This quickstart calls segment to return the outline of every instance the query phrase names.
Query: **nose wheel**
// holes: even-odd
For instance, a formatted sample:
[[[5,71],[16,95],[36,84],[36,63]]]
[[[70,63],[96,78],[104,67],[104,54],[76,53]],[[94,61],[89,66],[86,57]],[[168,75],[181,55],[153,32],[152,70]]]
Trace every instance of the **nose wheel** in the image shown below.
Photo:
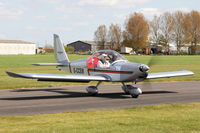
[[[122,82],[123,87],[122,85],[122,90],[126,93],[124,94],[129,94],[133,97],[131,98],[138,98],[139,95],[143,93],[142,92],[140,88],[132,86],[133,85],[126,85],[123,83]]]

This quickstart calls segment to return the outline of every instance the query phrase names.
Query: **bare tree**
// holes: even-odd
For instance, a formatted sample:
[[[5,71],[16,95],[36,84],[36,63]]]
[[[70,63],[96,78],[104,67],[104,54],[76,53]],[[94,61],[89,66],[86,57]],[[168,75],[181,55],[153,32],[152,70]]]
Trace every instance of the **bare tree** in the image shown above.
[[[188,14],[187,15],[185,21],[185,28],[186,38],[187,42],[190,42],[193,49],[192,52],[196,54],[197,48],[197,44],[200,43],[200,13],[197,11],[192,11]]]
[[[155,45],[158,45],[159,43],[160,38],[161,34],[160,29],[160,17],[154,16],[153,20],[149,23],[150,33],[151,40],[154,44],[155,42]]]
[[[148,37],[149,31],[148,23],[144,17],[143,14],[139,13],[133,13],[135,14],[131,14],[127,20],[127,22],[125,22],[125,27],[126,29],[124,33],[125,33],[124,36],[125,34],[127,40],[125,41],[129,42],[131,47],[135,49],[137,52],[137,50],[145,47],[146,46]]]
[[[180,11],[175,11],[177,12],[173,13],[173,29],[174,39],[173,37],[175,44],[176,42],[177,48],[177,52],[179,55],[181,47],[183,47],[183,45],[185,41],[185,34],[183,26],[184,28],[184,15],[185,15],[184,13]]]
[[[166,12],[162,15],[161,16],[160,21],[160,25],[161,35],[160,40],[165,47],[167,47],[168,51],[169,52],[170,52],[170,48],[169,44],[173,39],[173,24],[174,26],[173,21],[174,23],[173,18],[173,17],[171,13],[167,12]]]
[[[122,38],[123,42],[122,40],[122,45],[129,47],[133,47],[130,45],[132,44],[131,40],[131,36],[127,31],[123,31],[122,34]]]
[[[115,24],[111,24],[109,28],[108,39],[111,44],[111,49],[118,50],[120,49],[122,37],[122,32],[120,26],[116,24],[114,25]]]
[[[100,47],[100,49],[104,49],[105,47],[106,40],[107,38],[106,39],[107,33],[107,29],[105,25],[100,25],[97,29],[94,34],[94,40]]]

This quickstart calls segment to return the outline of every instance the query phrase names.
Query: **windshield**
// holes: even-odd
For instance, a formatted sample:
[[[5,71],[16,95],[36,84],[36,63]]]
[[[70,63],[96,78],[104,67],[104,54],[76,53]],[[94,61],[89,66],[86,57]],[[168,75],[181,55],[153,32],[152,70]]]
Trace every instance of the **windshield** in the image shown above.
[[[92,64],[89,66],[92,67],[98,67],[98,62],[103,59],[106,61],[103,61],[108,63],[106,64],[111,64],[118,61],[127,61],[122,55],[115,51],[111,50],[102,50],[98,51],[94,53],[93,54],[88,60],[88,63]]]

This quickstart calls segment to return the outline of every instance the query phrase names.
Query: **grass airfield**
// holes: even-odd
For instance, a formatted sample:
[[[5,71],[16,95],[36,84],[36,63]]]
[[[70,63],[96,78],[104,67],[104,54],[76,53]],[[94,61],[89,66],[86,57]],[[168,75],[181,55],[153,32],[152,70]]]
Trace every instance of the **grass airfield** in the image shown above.
[[[157,132],[186,132],[184,133],[193,132],[200,132],[200,103],[190,103],[188,104],[180,104],[158,105],[135,107],[127,109],[108,110],[75,112],[51,114],[47,114],[24,116],[20,116],[0,117],[0,133],[56,133],[79,132],[83,133],[96,132],[124,132],[128,133],[137,132],[141,133],[150,132],[154,133]],[[79,83],[66,83],[44,82],[37,82],[36,80],[24,79],[8,77],[4,71],[8,71],[22,73],[53,73],[66,74],[62,71],[58,71],[54,66],[33,66],[29,63],[51,62],[55,62],[54,55],[0,55],[0,89],[30,88],[39,87],[45,87],[75,85],[81,84]],[[154,64],[151,68],[150,72],[157,72],[174,71],[182,69],[194,71],[195,75],[194,76],[190,76],[150,80],[151,82],[172,81],[200,81],[200,56],[154,56],[155,60]],[[147,64],[151,57],[152,56],[125,56],[129,61],[142,63]],[[89,55],[69,55],[70,61],[89,57]],[[94,84],[97,82],[93,82],[89,84]]]
[[[45,87],[62,86],[73,85],[77,85],[81,83],[67,83],[59,82],[61,83],[51,82],[37,82],[37,80],[33,79],[27,79],[13,78],[8,76],[4,71],[8,71],[20,73],[49,73],[62,74],[66,74],[66,72],[62,71],[58,71],[55,66],[36,66],[30,65],[31,63],[52,62],[56,62],[53,54],[49,55],[1,55],[0,58],[0,89],[5,89],[26,88]],[[151,72],[155,72],[176,71],[182,69],[189,70],[193,71],[196,74],[193,76],[178,77],[170,78],[166,78],[149,80],[150,82],[169,81],[199,81],[200,79],[200,56],[153,56],[154,60],[153,59],[154,66],[153,64],[150,68],[150,74]],[[134,62],[138,62],[142,63],[147,64],[152,57],[152,56],[137,56],[132,55],[128,56],[125,56],[129,61]],[[70,54],[69,57],[70,61],[72,61],[89,57],[89,55],[76,55]],[[89,84],[96,84],[96,82],[92,82]]]
[[[0,133],[77,133],[111,133],[109,132],[118,133],[134,133],[132,132],[141,133],[161,133],[165,132],[169,133],[173,133],[177,132],[182,133],[195,133],[200,132],[200,103],[191,103],[187,104],[178,104],[158,105],[138,107],[135,107],[127,109],[108,110],[94,111],[72,112],[66,113],[48,114],[25,116],[0,117]]]

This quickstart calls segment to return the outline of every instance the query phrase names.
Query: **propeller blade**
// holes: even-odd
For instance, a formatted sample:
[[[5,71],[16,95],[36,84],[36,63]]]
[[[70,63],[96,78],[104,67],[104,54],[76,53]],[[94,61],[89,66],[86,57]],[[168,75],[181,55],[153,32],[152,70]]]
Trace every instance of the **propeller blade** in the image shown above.
[[[157,61],[156,56],[152,56],[147,65],[150,67],[157,63]]]
[[[142,63],[134,56],[133,55],[133,59],[135,63]]]
[[[154,63],[155,65],[157,61],[155,56],[151,56],[151,57],[148,63],[147,64],[148,67],[150,67],[154,65]],[[143,81],[142,87],[145,87],[143,88],[148,87],[149,90],[152,90],[152,86],[150,81],[148,80],[150,79],[146,79],[144,83]]]

